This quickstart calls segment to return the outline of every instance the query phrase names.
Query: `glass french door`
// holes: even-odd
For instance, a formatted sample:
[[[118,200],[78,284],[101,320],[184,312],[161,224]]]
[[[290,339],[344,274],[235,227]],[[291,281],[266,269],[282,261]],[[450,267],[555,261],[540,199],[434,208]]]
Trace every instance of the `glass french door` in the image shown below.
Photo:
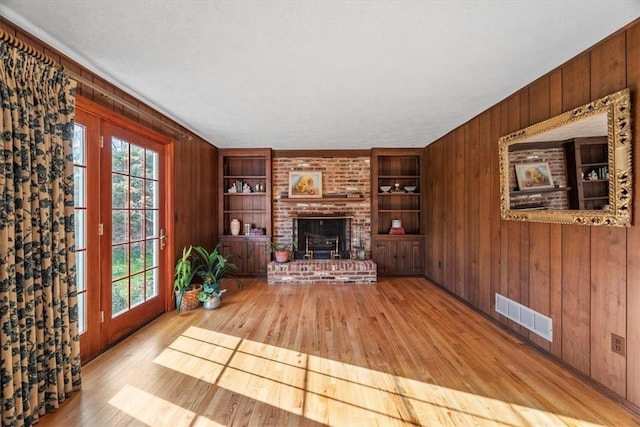
[[[110,123],[104,123],[103,128],[102,167],[101,180],[103,184],[102,193],[102,218],[104,282],[103,296],[104,304],[103,340],[106,346],[132,330],[132,325],[140,325],[162,312],[163,306],[161,280],[161,253],[165,245],[165,236],[160,219],[164,218],[163,181],[164,174],[162,169],[164,146]]]
[[[76,243],[75,249],[79,313],[81,357],[83,362],[90,360],[111,344],[144,324],[164,311],[171,286],[171,270],[166,265],[172,254],[166,253],[164,225],[169,215],[166,200],[169,184],[166,180],[166,144],[153,139],[154,133],[127,122],[118,122],[111,113],[78,97],[73,145],[75,201],[74,212]]]

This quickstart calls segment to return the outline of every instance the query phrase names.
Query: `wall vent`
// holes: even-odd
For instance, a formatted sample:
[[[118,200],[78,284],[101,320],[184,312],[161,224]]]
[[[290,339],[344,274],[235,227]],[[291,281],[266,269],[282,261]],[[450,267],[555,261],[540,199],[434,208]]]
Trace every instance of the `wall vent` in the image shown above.
[[[527,307],[496,293],[495,306],[495,310],[500,314],[505,316],[511,320],[551,342],[553,340],[552,327],[552,319]]]

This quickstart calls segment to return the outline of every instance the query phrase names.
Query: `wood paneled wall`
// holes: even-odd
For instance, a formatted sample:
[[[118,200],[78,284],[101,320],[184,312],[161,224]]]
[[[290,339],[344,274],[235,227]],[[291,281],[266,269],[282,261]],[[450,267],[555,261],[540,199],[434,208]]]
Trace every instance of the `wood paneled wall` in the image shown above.
[[[135,122],[173,139],[174,165],[174,182],[175,218],[173,244],[176,257],[180,255],[183,247],[191,244],[213,246],[217,238],[215,227],[217,212],[215,189],[217,188],[217,149],[207,142],[151,108],[97,76],[62,54],[0,16],[0,28],[12,35],[46,54],[59,64],[144,111],[153,115],[153,119],[133,111],[116,102],[109,99],[85,85],[78,84],[77,94],[105,107]],[[178,136],[163,126],[162,121],[183,130],[184,134],[191,136],[191,140]]]
[[[630,25],[451,132],[426,148],[427,158],[426,173],[428,185],[426,275],[442,286],[588,377],[603,385],[618,396],[623,404],[635,409],[640,406],[640,219],[638,203],[640,196],[639,150],[634,147],[635,183],[634,224],[631,228],[597,227],[504,221],[500,220],[499,199],[498,143],[499,137],[626,87],[631,89],[634,145],[640,135],[640,20]],[[553,318],[553,342],[549,342],[497,314],[494,309],[495,293],[504,295]],[[611,333],[626,337],[627,358],[611,352]]]

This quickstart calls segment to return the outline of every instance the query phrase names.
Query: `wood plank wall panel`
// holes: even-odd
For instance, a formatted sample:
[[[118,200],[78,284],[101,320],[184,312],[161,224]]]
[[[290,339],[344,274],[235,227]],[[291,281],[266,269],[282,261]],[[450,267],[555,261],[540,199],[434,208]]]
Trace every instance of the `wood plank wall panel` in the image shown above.
[[[562,322],[563,318],[562,313],[562,263],[557,260],[562,260],[562,238],[563,226],[553,223],[550,227],[550,276],[549,283],[550,289],[549,293],[550,297],[550,312],[549,317],[553,318],[554,336],[555,339],[550,343],[550,350],[553,355],[559,358],[562,358]],[[549,75],[549,118],[562,113],[562,69],[553,71]]]
[[[562,263],[562,328],[561,332],[562,348],[562,359],[566,362],[586,375],[590,374],[590,260],[590,238],[588,226],[563,226],[562,240],[563,239],[561,259]]]
[[[626,375],[626,361],[624,357],[610,351],[611,333],[624,336],[626,332],[626,229],[596,227],[591,230],[591,352],[592,356],[591,373],[592,377],[621,395],[625,395]],[[626,87],[625,33],[620,33],[594,48],[591,53],[591,97],[598,98]]]
[[[640,136],[640,19],[589,50],[577,56],[425,148],[434,171],[427,173],[428,192],[432,205],[428,220],[431,226],[425,240],[433,258],[427,265],[426,275],[510,329],[529,338],[530,342],[601,384],[632,407],[640,408],[640,267],[640,215],[634,202],[634,225],[628,229],[503,221],[499,217],[498,138],[502,135],[553,116],[628,86],[632,92],[633,142]],[[553,318],[554,340],[549,342],[512,323],[495,312],[494,303],[495,293],[501,293]],[[612,332],[627,338],[627,358],[611,353],[610,336]],[[465,184],[460,186],[460,164],[464,164]],[[634,150],[634,165],[640,164],[640,150]],[[634,173],[634,188],[639,189],[640,173]],[[459,268],[465,268],[464,283],[460,283]],[[460,201],[459,193],[468,190],[466,202]],[[491,165],[486,171],[476,163]],[[438,267],[439,259],[444,259],[442,270]],[[467,237],[460,242],[460,233]],[[460,156],[475,156],[463,160]],[[439,188],[431,185],[432,178]],[[454,251],[444,249],[448,244]]]
[[[545,315],[550,316],[550,283],[550,258],[549,254],[550,224],[532,223],[530,227],[530,235],[534,237],[528,242],[529,254],[528,277],[528,306]],[[549,117],[550,106],[549,102],[550,90],[550,76],[545,76],[529,86],[526,122],[527,126],[540,121]],[[548,341],[534,333],[528,332],[530,340],[541,348],[548,351],[550,346]]]
[[[492,182],[491,178],[493,174],[492,163],[492,149],[482,149],[480,136],[490,134],[491,124],[491,116],[489,112],[485,112],[479,117],[477,134],[472,134],[476,149],[479,168],[477,179],[478,207],[478,220],[475,226],[478,231],[477,240],[478,274],[477,285],[478,301],[476,305],[484,312],[490,312],[492,303],[491,280],[491,257],[487,255],[491,253],[492,199],[493,192],[492,185],[483,185]]]
[[[533,223],[530,226],[530,234],[535,237],[530,240],[529,251],[529,303],[526,305],[534,310],[545,315],[550,316],[550,298],[549,294],[550,290],[550,228],[549,224]],[[549,342],[535,333],[529,332],[529,339],[534,343],[545,350],[549,351]]]
[[[176,256],[181,252],[182,247],[193,243],[213,246],[216,238],[211,218],[215,218],[216,212],[215,198],[211,196],[211,192],[216,186],[216,148],[196,135],[182,128],[183,132],[191,136],[191,140],[176,137],[174,141],[175,167],[174,175],[175,183],[175,235],[173,239]],[[56,50],[32,36],[4,18],[0,16],[0,28],[45,53],[58,63],[109,92],[118,96],[133,104],[137,107],[154,115],[153,120],[107,98],[82,84],[78,84],[77,94],[82,96],[161,134],[174,138],[173,132],[160,125],[162,121],[176,127],[181,128],[178,124],[114,86]]]
[[[490,110],[490,136],[487,140],[483,135],[483,146],[489,145],[489,150],[491,157],[491,179],[484,184],[491,188],[491,220],[490,225],[491,233],[490,240],[491,253],[490,251],[491,272],[490,293],[491,303],[489,315],[496,319],[502,318],[495,310],[495,294],[501,292],[503,267],[506,263],[502,262],[503,244],[505,233],[501,233],[502,222],[500,218],[499,164],[498,153],[499,153],[497,140],[502,133],[501,125],[502,109],[499,105]],[[487,286],[487,284],[482,284],[482,286]]]
[[[467,203],[465,223],[466,229],[468,254],[467,265],[467,277],[466,282],[468,301],[476,307],[479,303],[478,297],[479,291],[478,275],[479,263],[478,243],[479,229],[478,225],[479,217],[479,178],[481,163],[479,156],[479,118],[475,118],[468,123],[466,137],[465,170]]]
[[[624,337],[626,333],[626,231],[607,227],[596,230],[592,233],[591,248],[591,314],[590,318],[591,346],[591,376],[598,381],[621,395],[625,395],[626,377],[626,361],[624,357],[611,351],[611,332]]]
[[[634,226],[627,231],[627,311],[627,399],[640,406],[640,326],[640,275],[640,227]],[[632,101],[639,102],[638,97],[640,90],[640,24],[627,31],[626,45],[627,49],[626,55],[627,61],[627,85],[635,96]],[[640,115],[636,107],[632,125],[633,139],[635,143],[640,136]],[[640,224],[640,205],[636,202],[633,207],[632,213],[635,224]],[[633,148],[633,165],[640,165],[640,150]],[[638,167],[635,166],[635,183],[638,183]],[[637,190],[640,186],[635,185]]]
[[[453,181],[454,179],[454,190],[453,197],[454,201],[453,216],[455,222],[454,237],[454,255],[451,261],[455,268],[454,273],[455,277],[454,281],[453,290],[456,294],[466,298],[467,294],[466,289],[466,270],[468,251],[465,250],[467,245],[465,232],[466,226],[465,217],[466,211],[465,207],[468,196],[465,186],[466,183],[465,176],[467,172],[465,169],[465,143],[466,125],[456,130],[454,133],[453,145],[455,145],[455,163]]]

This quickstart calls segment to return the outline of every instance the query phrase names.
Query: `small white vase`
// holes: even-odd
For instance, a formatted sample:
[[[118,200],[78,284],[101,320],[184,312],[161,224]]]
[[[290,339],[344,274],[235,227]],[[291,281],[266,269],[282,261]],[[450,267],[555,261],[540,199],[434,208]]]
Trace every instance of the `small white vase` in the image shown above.
[[[239,235],[240,231],[240,226],[241,228],[240,221],[238,221],[240,220],[233,218],[230,224],[231,234],[235,236]]]

